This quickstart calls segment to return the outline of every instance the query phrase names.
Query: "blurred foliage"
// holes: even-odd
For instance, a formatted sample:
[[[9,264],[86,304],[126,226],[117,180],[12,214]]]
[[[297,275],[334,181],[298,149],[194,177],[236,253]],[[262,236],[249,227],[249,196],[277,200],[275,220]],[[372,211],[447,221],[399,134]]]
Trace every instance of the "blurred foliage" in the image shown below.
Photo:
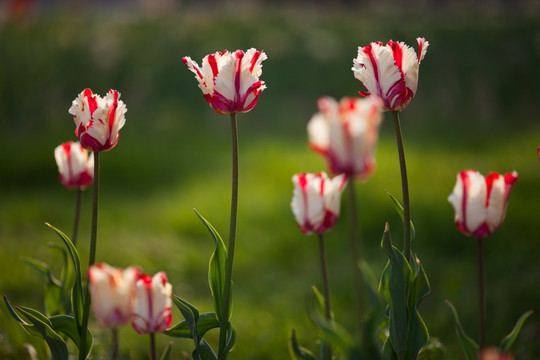
[[[451,315],[443,300],[450,299],[459,310],[463,327],[472,335],[476,329],[475,243],[455,230],[452,208],[447,201],[459,169],[475,168],[482,172],[518,170],[519,179],[511,195],[506,220],[496,234],[485,241],[485,253],[488,343],[497,343],[523,312],[540,305],[538,255],[540,248],[538,220],[540,169],[536,148],[540,145],[539,106],[540,17],[538,11],[486,13],[475,11],[392,11],[359,7],[327,9],[312,7],[178,7],[176,11],[149,15],[120,8],[108,9],[103,6],[90,9],[40,9],[13,20],[5,16],[0,25],[0,292],[14,304],[40,308],[44,282],[20,260],[27,256],[53,264],[63,262],[46,244],[59,241],[44,225],[46,221],[69,233],[76,195],[60,186],[53,156],[54,146],[74,138],[74,123],[67,111],[74,97],[87,86],[101,95],[111,88],[119,90],[128,108],[127,121],[116,148],[102,156],[102,177],[97,258],[120,267],[138,263],[148,273],[166,270],[175,293],[206,312],[212,309],[206,271],[214,243],[191,209],[196,208],[223,234],[228,226],[230,187],[230,132],[228,118],[218,116],[206,105],[192,75],[179,60],[187,55],[198,61],[206,54],[219,50],[255,47],[268,53],[261,77],[268,84],[253,112],[240,115],[240,195],[238,237],[235,269],[233,321],[239,337],[231,359],[286,359],[289,331],[295,327],[301,344],[315,331],[303,309],[304,294],[320,282],[315,238],[301,235],[289,209],[293,172],[324,170],[325,163],[308,149],[305,127],[320,95],[354,96],[361,86],[350,71],[358,46],[374,41],[401,40],[415,47],[415,37],[424,35],[431,44],[420,68],[418,95],[401,115],[408,161],[413,219],[417,233],[412,249],[420,256],[433,291],[423,302],[421,313],[431,333],[444,345],[449,359],[460,355]],[[377,172],[366,184],[357,184],[360,228],[366,244],[366,256],[376,274],[381,274],[386,258],[378,246],[386,220],[392,225],[394,239],[400,239],[400,220],[384,190],[400,197],[399,169],[391,120],[388,114],[381,130]],[[352,301],[347,202],[344,198],[341,220],[326,239],[335,320],[352,330]],[[2,306],[0,310],[0,359],[24,359],[24,343],[30,343],[43,355],[43,344],[21,331]],[[526,323],[514,346],[517,359],[540,358],[540,321],[535,314]],[[122,350],[134,359],[144,359],[147,345],[128,327],[120,333]],[[81,259],[87,259],[92,192],[85,191],[79,239]],[[105,358],[110,334],[95,332],[95,358]],[[173,358],[192,345],[179,339],[172,347]],[[170,340],[159,336],[160,349]]]

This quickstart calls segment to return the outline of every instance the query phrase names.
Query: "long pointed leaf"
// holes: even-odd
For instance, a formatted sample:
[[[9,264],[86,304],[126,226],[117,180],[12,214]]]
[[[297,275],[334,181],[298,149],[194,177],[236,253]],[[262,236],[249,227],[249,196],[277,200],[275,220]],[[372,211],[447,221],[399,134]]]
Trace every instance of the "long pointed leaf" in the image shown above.
[[[204,313],[200,315],[197,324],[197,334],[200,340],[206,333],[208,331],[215,328],[219,328],[219,321],[218,321],[215,313]],[[182,321],[169,329],[164,334],[171,337],[180,338],[185,338],[189,339],[193,337],[191,331],[186,321]]]
[[[56,331],[64,334],[69,337],[80,351],[80,335],[78,331],[76,319],[72,316],[66,315],[57,315],[49,318],[52,328]],[[87,347],[85,353],[85,358],[89,355],[92,349],[93,345],[93,337],[91,332],[87,329]]]
[[[507,352],[513,344],[519,333],[525,321],[533,314],[533,310],[530,310],[521,315],[517,322],[516,323],[513,329],[502,341],[500,346],[500,350],[503,352]]]
[[[427,327],[420,315],[418,309],[419,305],[423,298],[429,294],[431,290],[430,285],[424,270],[417,256],[415,254],[412,265],[413,273],[413,278],[409,287],[408,312],[408,322],[407,359],[415,359],[420,351],[429,341],[429,335]]]
[[[465,356],[466,360],[476,360],[478,355],[479,347],[476,342],[467,335],[462,327],[457,311],[453,305],[450,301],[446,300],[447,305],[449,306],[453,314],[456,332],[461,346]]]
[[[294,360],[316,360],[316,359],[312,352],[305,348],[300,345],[297,340],[295,329],[291,329],[291,334],[289,340],[289,353],[290,357]]]
[[[197,348],[194,352],[193,355],[193,359],[208,360],[216,360],[218,359],[211,347],[204,339],[201,339],[201,340]]]
[[[182,314],[190,331],[190,334],[196,344],[198,344],[199,340],[197,333],[197,324],[199,317],[199,311],[192,305],[180,298],[173,294],[173,300],[176,306],[178,307]]]
[[[222,321],[228,321],[230,318],[230,310],[228,314],[221,314],[225,287],[226,264],[227,252],[224,242],[215,228],[201,215],[195,210],[196,214],[206,227],[214,240],[216,248],[211,257],[209,263],[209,270],[208,275],[209,283],[214,303],[214,308],[219,320]],[[228,309],[232,310],[232,306]]]
[[[161,355],[160,360],[168,360],[170,356],[172,348],[172,342],[169,342],[166,347],[162,354],[162,357]]]
[[[354,351],[354,344],[350,335],[347,331],[337,324],[332,320],[328,321],[322,314],[320,309],[321,305],[321,300],[324,305],[324,299],[321,299],[321,295],[314,286],[312,287],[313,291],[306,296],[306,307],[310,318],[317,327],[322,331],[324,338],[334,345],[342,350],[346,355]]]
[[[404,221],[404,210],[402,205],[401,204],[392,194],[385,190],[386,194],[389,196],[393,203],[397,211],[401,218],[402,222]],[[411,229],[411,242],[415,237],[415,228],[413,223],[411,219],[410,223]]]
[[[389,224],[386,223],[381,243],[381,247],[387,255],[389,260],[381,278],[379,290],[383,295],[387,303],[389,310],[389,338],[393,349],[400,358],[404,358],[407,350],[407,333],[408,329],[407,314],[407,290],[411,273],[411,269],[408,262],[400,251],[392,245],[390,234]]]
[[[48,265],[44,262],[32,258],[26,257],[22,259],[28,266],[35,270],[47,280],[48,282],[60,287],[61,284],[59,280],[53,275],[52,271]]]
[[[23,307],[19,307],[18,310],[33,324],[47,344],[51,352],[51,354],[54,360],[68,360],[69,355],[67,347],[61,336],[53,330],[50,322],[44,315],[33,309]]]
[[[73,287],[72,296],[72,303],[74,315],[77,320],[77,324],[79,331],[82,321],[84,295],[83,297],[82,270],[79,255],[77,250],[69,238],[61,231],[50,224],[46,223],[47,226],[56,232],[58,236],[62,239],[68,250],[72,260],[74,266],[75,274],[75,282]]]

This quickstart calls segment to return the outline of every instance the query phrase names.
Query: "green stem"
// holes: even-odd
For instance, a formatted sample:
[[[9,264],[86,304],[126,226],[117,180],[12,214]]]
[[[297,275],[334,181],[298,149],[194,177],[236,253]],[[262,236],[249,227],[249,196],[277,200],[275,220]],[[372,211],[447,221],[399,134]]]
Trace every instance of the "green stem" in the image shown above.
[[[227,251],[224,295],[223,299],[221,319],[220,320],[219,347],[218,358],[224,360],[228,357],[225,351],[230,310],[231,303],[232,283],[232,278],[235,246],[238,200],[238,130],[236,113],[231,113],[232,145],[232,186],[231,207],[230,218],[229,235]]]
[[[112,349],[112,360],[117,360],[119,357],[119,337],[118,330],[117,328],[113,328],[111,329],[112,337],[111,345]]]
[[[355,184],[354,178],[350,177],[348,187],[350,215],[351,241],[351,245],[353,261],[353,277],[355,290],[354,292],[359,321],[358,323],[363,331],[363,309],[364,305],[363,296],[363,277],[359,265],[362,259],[363,247],[362,239],[360,237],[358,229],[358,215],[356,203]]]
[[[155,334],[156,333],[152,332],[149,334],[150,338],[150,352],[151,360],[156,360],[157,358],[156,345],[155,338]]]
[[[392,111],[395,128],[401,173],[402,193],[404,213],[404,217],[403,221],[404,225],[404,248],[403,253],[406,259],[410,262],[411,250],[410,212],[409,192],[407,172],[405,156],[403,144],[403,139],[398,111]]]
[[[81,188],[78,188],[77,190],[75,211],[74,222],[71,240],[74,245],[76,246],[77,242],[77,238],[78,230],[80,215],[81,204],[82,196],[82,192]]]
[[[479,348],[482,349],[485,343],[485,311],[484,288],[483,260],[483,243],[481,238],[477,238],[477,255],[478,277],[478,287],[479,325]]]
[[[324,240],[322,234],[318,234],[319,253],[320,257],[320,262],[322,277],[323,285],[324,305],[325,317],[330,324],[331,320],[330,294],[329,289],[327,271],[327,264],[324,245]],[[325,356],[325,360],[330,360],[332,357],[330,344],[327,344]]]
[[[99,177],[100,173],[99,160],[99,156],[100,152],[94,152],[94,173],[93,196],[92,221],[91,226],[90,251],[89,252],[89,267],[95,263],[97,236],[98,214],[99,186]],[[86,349],[87,333],[89,313],[91,300],[90,298],[89,283],[87,282],[85,290],[83,316],[81,326],[79,354],[79,360],[85,360],[85,351],[80,349]]]

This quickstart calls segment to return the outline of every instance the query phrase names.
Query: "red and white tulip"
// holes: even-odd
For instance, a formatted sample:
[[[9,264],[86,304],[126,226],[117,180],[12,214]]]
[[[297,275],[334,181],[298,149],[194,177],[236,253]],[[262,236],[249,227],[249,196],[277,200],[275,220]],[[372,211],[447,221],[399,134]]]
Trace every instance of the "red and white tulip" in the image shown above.
[[[105,327],[114,328],[124,325],[130,322],[133,309],[136,290],[135,285],[140,272],[138,268],[134,267],[129,267],[125,269],[116,268],[104,263],[99,263],[89,267],[88,271],[89,287],[93,304],[92,308],[100,324]]]
[[[466,170],[458,173],[457,177],[457,181],[452,193],[447,200],[453,205],[455,212],[455,221],[459,230],[466,235],[473,236],[481,239],[493,233],[501,224],[505,218],[508,199],[513,186],[517,180],[518,176],[516,171],[502,175],[494,172],[485,177],[475,170]]]
[[[382,101],[379,97],[357,98],[344,97],[339,103],[331,97],[321,97],[317,103],[319,112],[312,117],[307,127],[310,147],[323,155],[326,159],[331,172],[335,174],[345,174],[349,176],[355,176],[365,179],[375,171],[375,148],[377,143],[379,126],[382,120]]]
[[[292,211],[301,230],[305,234],[309,234],[316,233],[321,234],[333,228],[339,216],[340,211],[341,195],[347,181],[347,176],[342,174],[330,179],[325,172],[319,173],[303,173],[295,174],[292,178],[294,186],[293,197],[291,203]]]
[[[92,184],[94,177],[94,168],[93,153],[88,156],[88,151],[81,146],[79,142],[68,141],[56,147],[54,153],[55,158],[58,168],[61,183],[68,189],[84,189],[88,187]]]
[[[84,89],[72,103],[69,113],[73,115],[76,126],[75,132],[84,148],[96,152],[109,150],[116,146],[119,138],[119,132],[126,122],[125,115],[127,109],[123,101],[119,100],[120,94],[117,90],[110,90],[104,98],[92,93],[91,89]]]
[[[132,316],[132,325],[135,331],[141,334],[163,332],[171,326],[172,318],[172,298],[172,285],[167,281],[167,277],[164,272],[160,272],[151,277],[145,274],[141,275],[137,281],[136,286],[136,296],[135,305]]]
[[[383,100],[385,110],[395,111],[404,109],[415,96],[417,89],[420,62],[425,56],[429,43],[425,39],[420,37],[416,39],[419,47],[418,56],[413,49],[402,42],[389,41],[385,46],[382,42],[373,42],[368,45],[363,47],[359,47],[357,58],[353,60],[353,72],[355,77],[362,82],[368,92],[359,91],[359,93],[364,96],[371,94],[380,96]]]
[[[204,97],[210,106],[219,114],[244,113],[249,111],[257,104],[258,96],[266,87],[265,83],[259,79],[262,73],[262,63],[267,57],[264,52],[251,48],[245,52],[239,49],[233,52],[225,51],[207,55],[203,58],[201,67],[189,57],[183,57],[183,62],[194,73]]]

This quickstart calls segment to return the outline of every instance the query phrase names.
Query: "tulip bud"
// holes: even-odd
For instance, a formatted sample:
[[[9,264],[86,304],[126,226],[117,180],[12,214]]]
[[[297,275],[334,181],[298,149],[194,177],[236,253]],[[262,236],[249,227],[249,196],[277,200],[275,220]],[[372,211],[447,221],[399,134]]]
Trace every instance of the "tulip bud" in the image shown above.
[[[486,178],[477,171],[473,170],[460,171],[457,177],[457,181],[452,193],[448,198],[449,202],[453,205],[455,212],[455,221],[459,230],[466,235],[482,238],[492,234],[501,224],[505,217],[508,199],[512,188],[518,177],[518,175],[516,171],[502,175],[498,173],[490,173]]]
[[[76,127],[75,132],[84,148],[95,152],[102,151],[107,151],[116,146],[119,138],[119,132],[125,123],[125,114],[127,111],[125,104],[119,99],[120,93],[115,90],[110,90],[108,94],[103,98],[98,95],[92,93],[91,89],[84,89],[72,103],[68,113],[73,114]]]
[[[343,174],[331,179],[323,172],[318,174],[312,173],[304,173],[296,174],[291,178],[294,184],[293,199],[292,197],[291,207],[296,220],[301,230],[305,234],[309,234],[316,233],[321,234],[333,228],[339,216],[340,208],[341,194],[346,184],[347,177]]]
[[[136,286],[136,298],[132,318],[132,327],[140,334],[163,332],[170,327],[172,320],[172,302],[171,298],[172,294],[172,285],[167,282],[167,277],[164,272],[160,272],[151,277],[145,274],[141,275],[137,281]]]
[[[127,324],[130,321],[134,303],[135,293],[135,283],[139,273],[139,269],[135,267],[129,267],[124,270],[116,268],[104,263],[100,263],[89,267],[88,271],[89,287],[92,299],[93,309],[100,324],[105,327],[114,328]]]
[[[375,147],[377,143],[379,126],[382,120],[382,100],[376,96],[363,99],[357,98],[344,98],[338,103],[331,97],[321,97],[317,103],[319,112],[313,116],[307,126],[309,138],[310,147],[324,156],[332,173],[337,174],[345,174],[349,176],[356,176],[361,179],[366,179],[375,171]]]
[[[258,96],[266,87],[265,82],[258,80],[262,73],[262,63],[267,57],[264,52],[251,48],[245,54],[241,49],[234,52],[224,51],[208,55],[203,58],[201,67],[189,57],[184,57],[182,60],[195,75],[206,102],[219,114],[244,113],[251,110],[257,102]]]
[[[413,49],[402,42],[389,41],[386,46],[379,42],[374,42],[364,47],[359,47],[357,58],[353,60],[353,72],[355,77],[362,82],[368,92],[359,91],[362,96],[377,95],[383,99],[385,110],[397,111],[406,108],[415,95],[417,90],[419,67],[421,61],[425,56],[429,43],[423,38],[417,38],[419,48],[417,54]]]
[[[88,151],[81,146],[79,142],[74,142],[68,141],[56,147],[54,153],[55,158],[58,168],[61,183],[68,189],[85,189],[92,184],[94,176],[94,167],[93,154],[88,155]]]

